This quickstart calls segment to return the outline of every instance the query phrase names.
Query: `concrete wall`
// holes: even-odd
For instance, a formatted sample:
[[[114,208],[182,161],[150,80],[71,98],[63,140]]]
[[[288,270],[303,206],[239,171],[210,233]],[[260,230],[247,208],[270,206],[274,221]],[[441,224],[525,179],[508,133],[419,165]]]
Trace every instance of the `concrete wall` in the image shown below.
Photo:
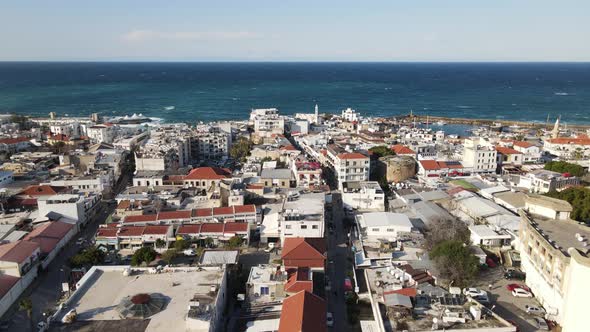
[[[26,274],[26,275],[19,279],[15,285],[0,299],[0,317],[4,315],[8,311],[15,301],[17,301],[25,289],[27,289],[32,282],[37,276],[37,265]]]

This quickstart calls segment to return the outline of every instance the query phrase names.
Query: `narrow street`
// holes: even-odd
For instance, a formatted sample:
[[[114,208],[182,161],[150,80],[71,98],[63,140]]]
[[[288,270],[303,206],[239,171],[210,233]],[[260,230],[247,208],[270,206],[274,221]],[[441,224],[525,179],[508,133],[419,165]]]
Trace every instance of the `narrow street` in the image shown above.
[[[346,302],[344,295],[344,281],[348,264],[347,258],[350,253],[346,244],[348,242],[347,235],[344,226],[344,216],[341,197],[340,193],[332,193],[332,219],[328,220],[334,223],[334,232],[329,232],[328,239],[328,268],[327,275],[331,283],[331,289],[326,295],[328,302],[328,312],[332,312],[334,317],[334,324],[333,331],[350,331],[350,325],[347,318]]]

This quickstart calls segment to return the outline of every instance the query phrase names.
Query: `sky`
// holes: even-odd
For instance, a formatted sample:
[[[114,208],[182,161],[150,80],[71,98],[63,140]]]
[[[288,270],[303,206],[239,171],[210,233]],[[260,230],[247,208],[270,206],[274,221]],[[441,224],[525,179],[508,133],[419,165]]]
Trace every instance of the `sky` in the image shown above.
[[[232,1],[169,0],[165,1],[106,0],[96,1],[64,0],[41,1],[23,0],[16,1],[0,0],[0,61],[590,61],[590,0],[486,0],[435,0],[333,1],[329,0],[265,1],[250,0]]]

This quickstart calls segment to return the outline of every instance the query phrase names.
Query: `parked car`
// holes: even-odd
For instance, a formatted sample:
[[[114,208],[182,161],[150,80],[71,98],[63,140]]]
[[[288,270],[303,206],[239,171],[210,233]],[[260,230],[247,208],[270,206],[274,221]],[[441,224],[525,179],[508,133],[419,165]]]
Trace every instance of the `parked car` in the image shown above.
[[[526,278],[526,274],[523,272],[516,270],[509,270],[504,273],[504,278],[510,280],[514,279],[517,280],[525,280]]]
[[[544,309],[540,307],[534,306],[525,305],[525,310],[527,314],[529,314],[539,316],[544,316],[546,312],[545,311]]]
[[[196,256],[196,253],[194,249],[187,249],[183,251],[183,254],[186,256]]]
[[[480,290],[476,288],[464,288],[463,291],[463,295],[473,297],[483,295],[487,295],[486,291]]]
[[[489,298],[487,294],[486,292],[486,294],[482,294],[474,296],[472,296],[472,299],[477,301],[478,302],[483,305],[486,305],[491,303]]]
[[[513,290],[518,288],[523,289],[529,292],[531,292],[530,288],[525,285],[521,284],[517,284],[516,283],[512,284],[508,284],[506,287],[509,291],[513,291]]]
[[[533,296],[532,293],[521,288],[514,288],[511,293],[515,297],[531,297]]]
[[[331,312],[327,312],[327,319],[326,323],[328,327],[333,327],[334,323],[334,321],[333,314]]]
[[[538,330],[546,331],[550,331],[550,329],[547,323],[543,318],[539,317],[535,317],[534,320],[535,325]]]

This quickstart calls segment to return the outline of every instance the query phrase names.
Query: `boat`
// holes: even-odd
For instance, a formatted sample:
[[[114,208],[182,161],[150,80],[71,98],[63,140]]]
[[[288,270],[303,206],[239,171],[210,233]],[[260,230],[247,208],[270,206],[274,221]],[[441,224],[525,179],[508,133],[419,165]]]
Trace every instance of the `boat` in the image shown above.
[[[170,110],[174,110],[175,108],[175,106],[167,106],[163,108],[168,111]]]
[[[446,124],[446,122],[442,120],[440,120],[436,122],[436,125],[441,126],[447,125]]]

